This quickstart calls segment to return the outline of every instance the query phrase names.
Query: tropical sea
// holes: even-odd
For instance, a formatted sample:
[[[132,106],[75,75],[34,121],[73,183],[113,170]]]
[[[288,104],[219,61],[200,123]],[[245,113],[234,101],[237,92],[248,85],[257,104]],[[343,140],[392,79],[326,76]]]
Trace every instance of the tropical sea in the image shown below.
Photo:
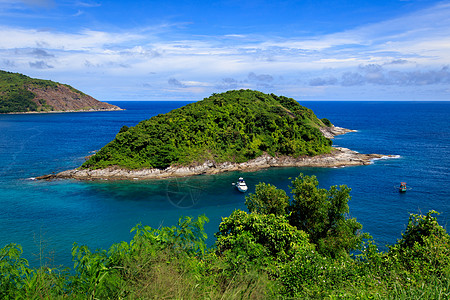
[[[425,213],[432,209],[439,212],[438,220],[446,229],[450,219],[450,128],[450,102],[414,102],[302,101],[301,104],[313,110],[319,118],[328,118],[333,124],[358,131],[337,137],[333,141],[334,145],[350,148],[359,152],[397,155],[397,158],[376,160],[372,165],[340,168],[273,168],[250,172],[234,172],[174,179],[141,181],[79,181],[73,180],[35,181],[34,177],[77,167],[83,163],[86,157],[113,139],[123,125],[134,126],[140,121],[190,103],[164,101],[142,102],[110,102],[127,110],[123,111],[10,115],[0,115],[0,248],[9,243],[22,244],[25,257],[33,267],[45,264],[71,266],[71,249],[74,242],[87,245],[93,250],[98,248],[107,249],[114,243],[132,240],[131,228],[140,223],[156,228],[175,225],[180,216],[196,216],[204,214],[211,220],[206,226],[209,246],[214,243],[214,236],[222,217],[229,216],[234,209],[245,209],[245,196],[235,190],[232,184],[238,177],[244,176],[251,193],[258,182],[270,183],[289,192],[290,181],[301,173],[317,176],[321,187],[328,188],[333,185],[346,185],[351,188],[350,215],[362,223],[364,231],[370,233],[381,249],[386,249],[387,245],[395,243],[405,229],[410,213]],[[397,188],[401,181],[407,182],[410,189],[402,195]]]

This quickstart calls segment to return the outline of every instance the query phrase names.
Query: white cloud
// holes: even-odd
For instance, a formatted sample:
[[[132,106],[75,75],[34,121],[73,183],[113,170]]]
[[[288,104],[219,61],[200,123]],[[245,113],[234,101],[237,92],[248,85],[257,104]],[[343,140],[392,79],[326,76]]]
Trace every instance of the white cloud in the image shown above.
[[[94,51],[100,49],[104,49],[106,45],[121,45],[132,41],[141,40],[142,36],[132,33],[112,33],[90,30],[84,30],[78,33],[70,33],[47,31],[43,31],[32,29],[27,29],[13,28],[4,26],[0,28],[0,36],[3,36],[0,40],[0,49],[23,48],[32,48],[38,45],[44,46],[48,49],[54,49],[68,51],[81,51],[86,50]]]
[[[237,33],[220,36],[183,36],[176,31],[179,24],[168,24],[125,31],[111,32],[88,29],[77,32],[47,31],[6,26],[0,26],[0,67],[33,73],[33,69],[49,69],[56,74],[71,73],[72,79],[90,85],[84,78],[101,74],[105,86],[109,87],[120,81],[122,89],[133,89],[136,82],[146,82],[146,86],[140,85],[148,95],[149,89],[160,90],[170,87],[170,91],[193,93],[211,93],[216,88],[271,88],[279,90],[283,93],[297,90],[313,94],[329,92],[325,87],[350,88],[365,84],[384,84],[388,86],[406,86],[416,84],[448,84],[447,72],[442,67],[450,64],[450,5],[446,3],[402,17],[341,32],[319,36],[286,38],[242,35]],[[385,67],[379,72],[361,70],[360,66],[376,65]],[[79,7],[96,7],[96,3],[78,2]],[[160,77],[152,77],[152,83],[146,78],[151,71]],[[168,40],[166,36],[178,36]]]

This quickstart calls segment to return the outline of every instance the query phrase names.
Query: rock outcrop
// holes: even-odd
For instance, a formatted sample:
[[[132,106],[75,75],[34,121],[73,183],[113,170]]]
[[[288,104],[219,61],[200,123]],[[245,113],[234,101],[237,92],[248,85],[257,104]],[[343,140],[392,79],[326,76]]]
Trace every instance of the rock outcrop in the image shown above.
[[[66,85],[58,84],[56,88],[52,87],[42,88],[31,86],[26,87],[28,91],[32,92],[35,96],[32,100],[34,102],[40,107],[47,107],[49,112],[59,112],[88,111],[113,110],[122,110],[118,107],[108,103],[99,101],[90,96],[73,89]]]
[[[357,132],[354,130],[348,129],[340,127],[332,126],[330,127],[321,127],[320,130],[325,137],[331,139],[333,139],[335,136],[345,134],[351,132]]]
[[[254,171],[260,169],[272,167],[340,167],[372,164],[372,160],[387,157],[395,157],[377,154],[361,154],[346,148],[338,147],[334,147],[332,153],[310,157],[306,156],[297,158],[286,156],[273,157],[266,154],[249,161],[242,163],[232,163],[228,162],[217,164],[211,161],[208,161],[200,165],[192,166],[172,166],[163,170],[153,169],[129,170],[117,167],[110,167],[103,169],[76,169],[64,171],[57,174],[47,175],[36,178],[39,179],[68,179],[91,180],[128,180],[155,179],[177,177],[181,177],[204,174],[216,174],[231,171]]]

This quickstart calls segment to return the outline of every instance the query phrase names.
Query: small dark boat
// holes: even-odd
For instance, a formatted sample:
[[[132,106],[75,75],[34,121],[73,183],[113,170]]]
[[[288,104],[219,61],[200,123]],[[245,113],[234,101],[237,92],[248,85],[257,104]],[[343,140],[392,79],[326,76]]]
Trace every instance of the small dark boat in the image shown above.
[[[406,192],[407,191],[407,187],[405,182],[401,182],[399,188],[399,192],[402,193]]]

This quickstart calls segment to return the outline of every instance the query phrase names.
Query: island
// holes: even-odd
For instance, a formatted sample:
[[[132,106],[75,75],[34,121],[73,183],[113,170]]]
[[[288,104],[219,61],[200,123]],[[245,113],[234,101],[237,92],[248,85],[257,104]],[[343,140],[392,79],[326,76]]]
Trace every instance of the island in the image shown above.
[[[88,95],[68,85],[55,82],[49,80],[35,79],[19,73],[13,73],[0,70],[0,113],[38,113],[61,112],[101,111],[106,111],[123,110],[120,108],[111,104],[99,101]]]
[[[95,179],[146,179],[176,177],[204,174],[214,174],[222,172],[239,170],[252,171],[263,168],[296,166],[335,167],[370,164],[372,160],[385,156],[378,154],[361,154],[345,148],[333,147],[331,137],[351,131],[334,125],[327,119],[319,119],[313,111],[301,105],[295,99],[251,90],[235,90],[214,95],[202,100],[140,122],[134,127],[123,126],[113,140],[88,159],[81,167],[56,174],[42,176],[38,179],[71,178],[86,180]]]

